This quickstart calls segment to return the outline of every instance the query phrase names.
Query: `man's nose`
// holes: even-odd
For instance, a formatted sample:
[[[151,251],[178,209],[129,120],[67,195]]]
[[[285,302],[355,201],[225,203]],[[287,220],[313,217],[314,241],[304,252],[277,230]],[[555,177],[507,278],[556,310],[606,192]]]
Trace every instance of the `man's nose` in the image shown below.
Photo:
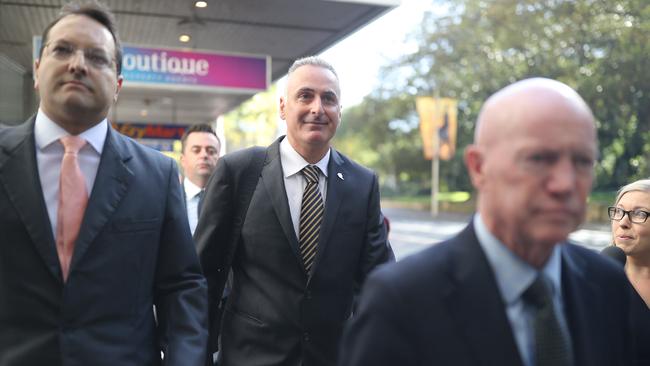
[[[311,108],[311,113],[313,114],[317,114],[319,115],[324,113],[324,110],[322,101],[320,97],[316,96],[313,100],[310,106]]]
[[[81,72],[85,73],[87,70],[87,66],[84,51],[80,49],[79,50],[75,50],[73,54],[69,57],[69,70],[74,73]]]
[[[558,160],[551,170],[548,182],[548,187],[552,192],[562,193],[571,191],[576,187],[578,176],[578,174],[571,158],[569,157],[565,157]]]

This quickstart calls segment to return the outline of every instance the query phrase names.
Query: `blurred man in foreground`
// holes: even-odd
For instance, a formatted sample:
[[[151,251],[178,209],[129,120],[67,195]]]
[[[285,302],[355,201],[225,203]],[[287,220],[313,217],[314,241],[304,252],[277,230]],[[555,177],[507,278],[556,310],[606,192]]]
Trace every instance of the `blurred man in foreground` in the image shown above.
[[[467,227],[455,237],[394,265],[383,267],[370,276],[363,291],[358,313],[342,342],[341,365],[401,365],[443,365],[466,366],[484,365],[561,366],[575,365],[604,366],[627,365],[631,363],[633,345],[628,329],[628,313],[629,287],[620,267],[591,251],[567,242],[567,237],[584,219],[597,151],[596,132],[592,113],[580,96],[567,85],[548,79],[537,78],[520,81],[501,90],[487,100],[480,113],[474,143],[466,149],[465,160],[472,182],[478,193],[477,213]]]

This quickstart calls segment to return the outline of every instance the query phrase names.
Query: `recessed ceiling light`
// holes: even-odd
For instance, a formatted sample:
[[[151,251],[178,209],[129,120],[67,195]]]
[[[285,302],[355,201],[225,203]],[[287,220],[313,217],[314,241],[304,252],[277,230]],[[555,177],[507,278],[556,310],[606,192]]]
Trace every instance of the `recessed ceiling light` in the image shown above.
[[[195,3],[195,7],[200,8],[204,8],[208,6],[207,1],[196,1]]]
[[[183,34],[179,36],[179,41],[185,43],[189,42],[191,39],[190,35],[186,34]]]

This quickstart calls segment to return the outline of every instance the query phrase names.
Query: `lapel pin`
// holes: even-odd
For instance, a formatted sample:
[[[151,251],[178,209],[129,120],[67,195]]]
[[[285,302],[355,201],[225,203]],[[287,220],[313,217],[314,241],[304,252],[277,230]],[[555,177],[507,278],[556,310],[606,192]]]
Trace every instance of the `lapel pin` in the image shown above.
[[[337,172],[337,175],[339,179],[344,180],[343,174],[339,172],[338,174]]]

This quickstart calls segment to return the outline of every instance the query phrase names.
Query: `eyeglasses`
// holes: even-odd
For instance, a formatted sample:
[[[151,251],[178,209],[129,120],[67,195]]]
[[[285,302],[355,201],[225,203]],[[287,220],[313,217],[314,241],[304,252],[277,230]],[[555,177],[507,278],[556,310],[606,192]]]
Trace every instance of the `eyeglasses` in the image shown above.
[[[65,42],[57,42],[55,43],[48,43],[45,47],[49,47],[51,56],[58,60],[65,61],[76,55],[77,51],[81,50],[87,63],[94,68],[99,69],[110,67],[114,60],[114,58],[108,55],[103,49],[93,48],[80,49],[75,45]]]
[[[619,221],[623,219],[623,217],[627,214],[631,222],[636,223],[645,223],[647,219],[650,214],[650,212],[642,210],[633,210],[627,211],[617,207],[608,207],[608,215],[611,220],[615,220]]]

